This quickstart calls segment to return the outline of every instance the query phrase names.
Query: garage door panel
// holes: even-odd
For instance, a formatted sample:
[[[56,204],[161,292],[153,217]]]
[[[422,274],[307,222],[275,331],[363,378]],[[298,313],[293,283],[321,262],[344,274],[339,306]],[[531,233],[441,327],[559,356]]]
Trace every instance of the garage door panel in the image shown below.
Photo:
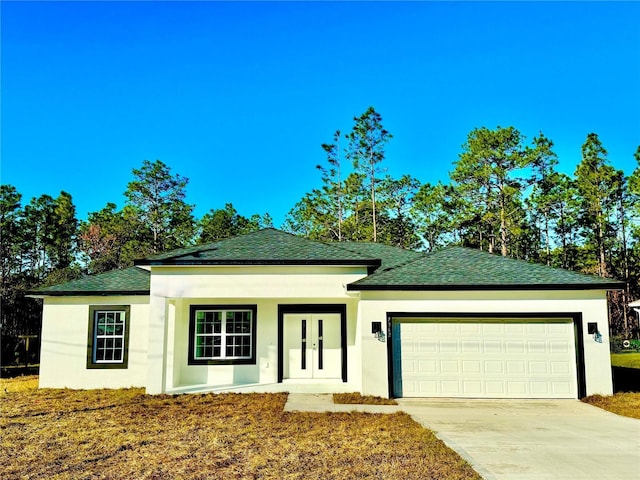
[[[459,343],[457,340],[441,340],[438,345],[440,353],[456,353],[456,355],[460,351],[458,347]]]
[[[570,348],[570,346],[567,341],[551,341],[550,344],[550,349],[551,353],[556,354],[564,354],[569,352]]]
[[[482,374],[482,362],[478,360],[467,360],[462,362],[462,374]]]
[[[499,354],[503,353],[503,345],[500,341],[484,340],[483,343],[483,349],[485,353],[488,353]]]
[[[475,335],[480,334],[482,330],[482,326],[478,324],[470,323],[460,324],[460,333],[464,335]]]
[[[498,374],[503,375],[505,372],[505,368],[504,362],[497,360],[491,361],[484,361],[485,373],[490,374]]]
[[[446,360],[440,362],[440,373],[445,374],[455,374],[459,373],[460,369],[459,368],[459,362],[457,361],[446,361]]]
[[[482,348],[482,343],[478,340],[462,340],[462,352],[465,353],[477,353],[481,352]]]
[[[552,375],[565,375],[571,373],[571,369],[569,363],[565,361],[550,361],[551,371]]]
[[[505,386],[503,381],[496,381],[486,380],[485,383],[485,389],[486,393],[490,396],[501,397],[505,396]]]
[[[481,394],[482,392],[482,382],[478,381],[467,381],[463,382],[463,389],[466,395],[467,394],[474,395]]]
[[[393,348],[394,382],[396,394],[409,397],[414,396],[509,398],[577,398],[577,384],[572,320],[524,320],[492,319],[480,321],[424,321],[396,322],[394,327]]]
[[[525,325],[521,323],[516,323],[514,324],[510,323],[504,325],[504,332],[507,334],[521,334],[525,332]]]
[[[526,386],[526,382],[520,381],[516,382],[512,381],[507,381],[506,384],[507,388],[507,392],[506,396],[511,397],[522,397],[526,394],[527,390]]]
[[[462,392],[460,387],[460,383],[457,381],[449,380],[445,380],[440,382],[442,394],[446,395],[459,396]]]
[[[521,361],[505,361],[506,368],[506,372],[512,375],[523,376],[526,372],[525,362]]]
[[[545,375],[548,373],[547,368],[547,362],[543,361],[531,361],[529,362],[528,363],[528,370],[531,375]]]
[[[437,352],[437,342],[432,340],[431,341],[425,340],[422,340],[411,346],[415,348],[410,349],[413,352],[417,351],[418,352],[429,352],[433,353]]]
[[[434,360],[425,360],[417,362],[419,363],[418,371],[422,374],[433,374],[437,372],[437,362]]]
[[[519,341],[507,340],[506,343],[506,352],[509,353],[524,353],[525,349],[525,345],[523,341]]]
[[[571,393],[571,385],[567,382],[552,382],[552,390],[554,394],[557,394],[562,395],[567,394],[567,395]]]

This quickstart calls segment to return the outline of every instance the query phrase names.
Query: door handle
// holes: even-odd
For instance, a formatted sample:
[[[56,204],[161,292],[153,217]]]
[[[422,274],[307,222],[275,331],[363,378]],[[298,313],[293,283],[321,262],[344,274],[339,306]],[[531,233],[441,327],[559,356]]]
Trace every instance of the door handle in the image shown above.
[[[315,350],[316,350],[316,345],[314,342],[312,345],[312,349]]]

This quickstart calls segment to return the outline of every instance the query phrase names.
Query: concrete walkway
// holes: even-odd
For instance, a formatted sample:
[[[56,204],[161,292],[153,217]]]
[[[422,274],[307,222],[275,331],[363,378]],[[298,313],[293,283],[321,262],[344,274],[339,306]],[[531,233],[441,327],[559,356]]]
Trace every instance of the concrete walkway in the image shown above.
[[[399,406],[349,405],[333,405],[332,395],[308,394],[290,394],[284,410],[321,412],[354,411],[377,413],[404,411],[430,430],[464,458],[487,480],[640,480],[640,420],[622,417],[575,400],[469,400],[447,399],[398,399]]]

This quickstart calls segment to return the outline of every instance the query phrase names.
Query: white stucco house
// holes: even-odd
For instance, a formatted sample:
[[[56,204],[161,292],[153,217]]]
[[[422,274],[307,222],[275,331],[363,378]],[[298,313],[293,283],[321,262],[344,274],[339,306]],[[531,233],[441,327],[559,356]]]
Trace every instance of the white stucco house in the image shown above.
[[[612,394],[606,290],[621,288],[620,282],[524,262],[465,248],[450,247],[426,254],[370,243],[329,243],[313,241],[272,229],[265,230],[208,244],[164,253],[137,261],[134,267],[88,277],[30,292],[44,299],[40,375],[40,387],[97,388],[143,387],[151,394],[220,391],[358,392],[385,397],[579,398],[589,394]]]

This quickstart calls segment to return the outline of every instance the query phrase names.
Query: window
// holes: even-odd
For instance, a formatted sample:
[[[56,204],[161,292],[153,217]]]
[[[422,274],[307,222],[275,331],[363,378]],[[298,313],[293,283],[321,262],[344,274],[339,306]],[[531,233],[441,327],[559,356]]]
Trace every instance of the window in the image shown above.
[[[255,305],[192,305],[190,314],[189,364],[255,364],[256,313],[257,309]]]
[[[87,368],[128,368],[128,347],[130,306],[91,306],[89,310],[89,331],[87,361]]]

